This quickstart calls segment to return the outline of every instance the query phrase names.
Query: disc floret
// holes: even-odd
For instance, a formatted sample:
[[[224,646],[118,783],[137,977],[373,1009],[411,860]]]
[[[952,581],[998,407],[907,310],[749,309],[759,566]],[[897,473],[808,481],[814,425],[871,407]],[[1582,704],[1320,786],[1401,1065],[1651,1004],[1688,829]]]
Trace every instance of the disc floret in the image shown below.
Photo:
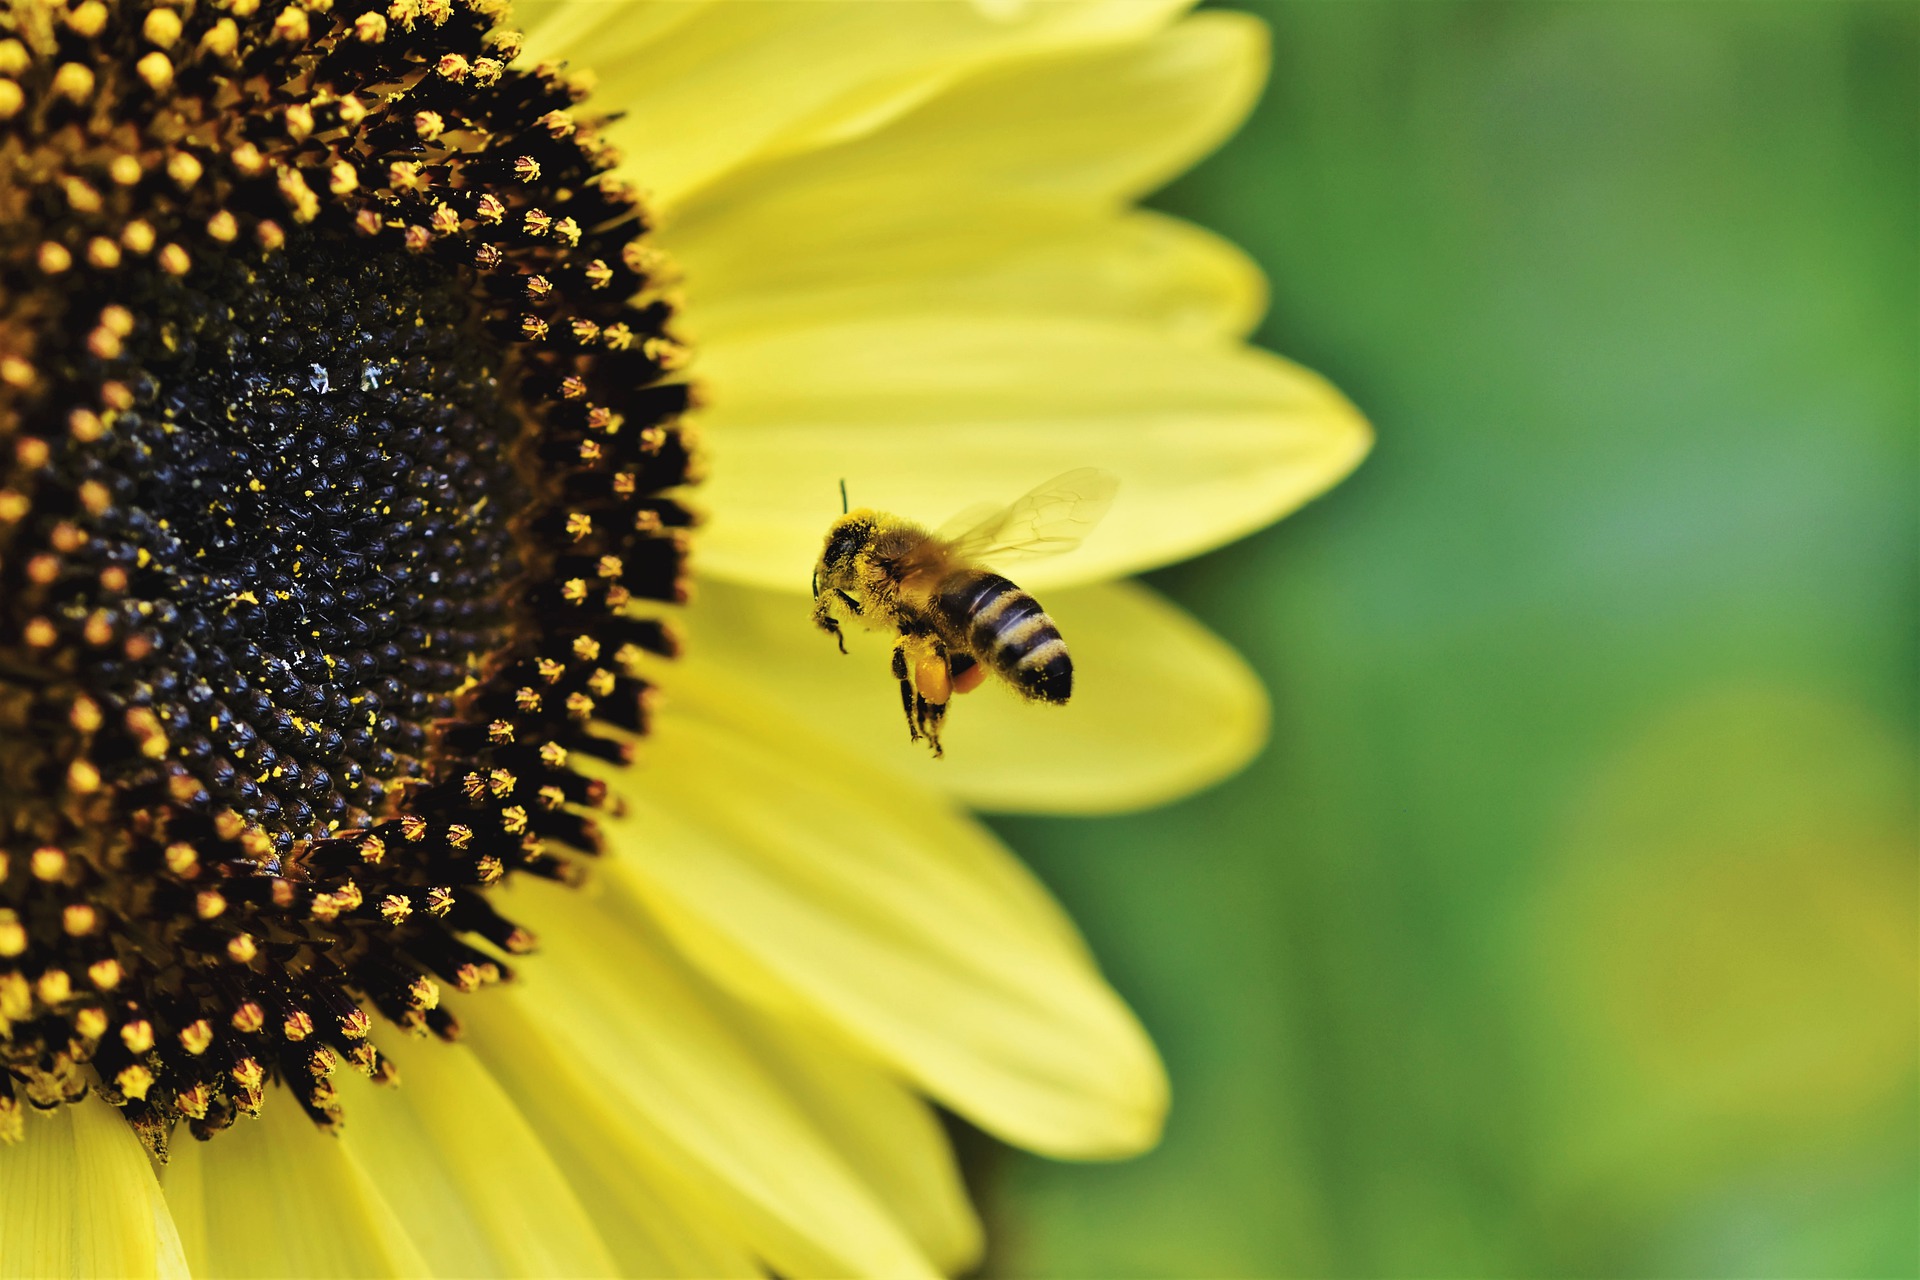
[[[590,816],[603,791],[573,767],[581,755],[624,758],[598,725],[642,732],[648,691],[635,660],[673,647],[665,625],[632,616],[635,601],[680,599],[688,512],[670,494],[688,479],[682,359],[636,197],[616,179],[581,90],[554,67],[524,67],[494,4],[428,0],[170,5],[28,2],[0,21],[0,1140],[20,1136],[22,1106],[54,1107],[96,1089],[160,1152],[181,1120],[203,1137],[258,1107],[277,1079],[321,1122],[340,1118],[330,1078],[342,1065],[388,1079],[373,1014],[409,1030],[457,1033],[440,995],[499,982],[534,939],[492,908],[486,888],[516,870],[566,880],[598,842]]]

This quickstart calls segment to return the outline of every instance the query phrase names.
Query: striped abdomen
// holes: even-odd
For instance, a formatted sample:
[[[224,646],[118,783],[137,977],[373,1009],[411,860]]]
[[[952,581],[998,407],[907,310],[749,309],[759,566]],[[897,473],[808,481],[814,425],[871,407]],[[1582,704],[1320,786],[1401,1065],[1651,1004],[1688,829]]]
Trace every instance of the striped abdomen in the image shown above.
[[[1002,576],[978,570],[961,570],[944,579],[934,598],[934,606],[944,622],[950,647],[969,649],[974,657],[993,668],[1027,696],[1052,703],[1066,703],[1072,688],[1072,663],[1057,627],[1030,595]]]

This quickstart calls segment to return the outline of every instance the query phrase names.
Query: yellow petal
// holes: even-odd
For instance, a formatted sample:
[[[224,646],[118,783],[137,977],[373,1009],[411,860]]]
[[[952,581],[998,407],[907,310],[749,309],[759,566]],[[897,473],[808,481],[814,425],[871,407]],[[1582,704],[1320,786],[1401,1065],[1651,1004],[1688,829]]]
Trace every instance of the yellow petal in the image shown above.
[[[871,205],[833,184],[791,189],[758,203],[734,206],[662,238],[695,285],[695,299],[682,324],[698,347],[767,329],[794,328],[864,316],[997,315],[1091,317],[1148,328],[1175,340],[1200,342],[1245,337],[1266,307],[1265,279],[1246,256],[1225,240],[1177,219],[1143,210],[1124,215],[1044,204],[927,201],[913,206]]]
[[[810,600],[799,595],[706,581],[678,620],[686,636],[685,656],[673,664],[670,680],[675,699],[773,708],[920,785],[937,787],[974,808],[1003,812],[1102,813],[1160,804],[1217,781],[1242,767],[1264,742],[1268,705],[1258,679],[1232,650],[1177,608],[1142,586],[1121,583],[1047,591],[1041,600],[1068,642],[1076,670],[1072,701],[1064,708],[1026,703],[996,681],[954,701],[944,736],[947,755],[934,762],[924,744],[909,742],[884,637],[852,632],[847,656],[809,622]]]
[[[978,1262],[984,1241],[981,1226],[969,1201],[944,1130],[927,1104],[862,1054],[849,1049],[810,1020],[779,1018],[730,1001],[724,1007],[728,1020],[856,1173],[946,1275],[967,1272]]]
[[[1011,1142],[1053,1155],[1099,1157],[1133,1153],[1156,1141],[1167,1098],[1158,1057],[1130,1013],[1104,982],[1068,922],[1026,870],[939,794],[887,773],[769,709],[741,708],[746,720],[728,725],[717,710],[687,707],[662,713],[643,767],[617,780],[630,813],[606,825],[617,856],[606,867],[607,909],[626,923],[643,917],[622,898],[644,903],[703,966],[748,998],[777,1001],[826,1021],[954,1109]]]
[[[456,1005],[469,1043],[515,1093],[583,1194],[603,1196],[590,1204],[603,1228],[633,1226],[636,1238],[621,1260],[624,1273],[702,1276],[760,1274],[737,1242],[716,1238],[715,1224],[726,1211],[684,1201],[685,1188],[641,1134],[626,1108],[618,1107],[583,1077],[580,1066],[554,1047],[541,1024],[522,1014],[517,1004],[488,994]],[[739,1004],[709,987],[704,999],[873,1193],[945,1273],[957,1272],[977,1261],[981,1235],[941,1127],[924,1103],[857,1053],[835,1045],[815,1027],[797,1029]]]
[[[555,1046],[537,1014],[526,1012],[512,992],[489,992],[476,999],[460,999],[453,1005],[465,1029],[465,1040],[515,1098],[574,1187],[624,1275],[679,1276],[705,1280],[721,1277],[759,1277],[763,1272],[747,1252],[742,1237],[727,1231],[727,1213],[694,1195],[650,1141],[629,1106],[623,1105],[576,1059]]]
[[[398,1088],[376,1087],[348,1069],[340,1071],[338,1087],[347,1118],[341,1144],[385,1202],[407,1226],[413,1242],[435,1275],[575,1276],[612,1275],[617,1271],[588,1217],[538,1135],[497,1082],[464,1046],[413,1042],[393,1056],[402,1080]]]
[[[188,1275],[186,1261],[174,1223],[143,1147],[115,1108],[93,1096],[78,1104],[27,1115],[25,1141],[0,1148],[0,1277]]]
[[[838,144],[744,165],[706,189],[668,198],[667,223],[695,221],[715,209],[754,203],[792,185],[843,185],[851,202],[873,201],[877,209],[911,208],[930,201],[999,202],[1015,195],[1112,208],[1165,182],[1216,146],[1244,118],[1266,76],[1266,27],[1247,15],[1209,12],[1142,39],[1076,44],[1056,53],[994,63],[953,82],[903,113]],[[938,6],[853,5],[847,13],[864,27],[905,35],[901,12],[949,13]],[[633,156],[636,179],[675,188],[671,179],[655,179],[648,159]],[[808,22],[815,39],[838,35],[828,27]],[[828,55],[832,60],[869,57],[864,49]],[[1035,4],[1031,12],[1043,19],[1060,7]]]
[[[520,0],[512,6],[512,20],[524,34],[525,56],[530,62],[550,62],[588,71],[599,79],[593,68],[601,64],[617,66],[640,55],[649,46],[671,35],[677,28],[699,15],[713,0],[675,0],[671,3],[637,3],[600,0]]]
[[[844,478],[852,501],[934,526],[971,503],[1009,501],[1058,473],[1088,465],[1117,473],[1122,487],[1108,517],[1078,551],[1020,568],[1025,587],[1081,583],[1132,573],[1199,553],[1259,528],[1329,487],[1354,467],[1370,445],[1370,431],[1358,412],[1322,378],[1263,351],[1180,347],[1145,329],[1009,315],[998,318],[883,318],[780,331],[712,345],[703,357],[714,405],[703,420],[712,476],[700,495],[712,518],[700,541],[697,567],[705,575],[791,591],[806,583],[826,527],[839,512],[838,483]]]
[[[315,1128],[290,1094],[272,1088],[258,1120],[242,1118],[230,1129],[205,1144],[182,1135],[164,1172],[164,1187],[184,1219],[182,1227],[195,1277],[331,1277],[420,1276],[432,1273],[397,1216],[339,1141]]]
[[[691,1194],[714,1206],[778,1273],[793,1275],[931,1275],[931,1265],[762,1064],[719,1017],[689,975],[643,920],[615,919],[567,891],[529,880],[504,895],[507,913],[530,924],[543,939],[540,961],[523,967],[517,996],[525,1009],[537,1009],[555,1047],[581,1063],[624,1105],[648,1141],[676,1171]]]
[[[600,80],[593,107],[628,113],[607,134],[627,155],[626,171],[669,208],[705,184],[758,156],[814,147],[827,140],[870,129],[983,60],[1064,42],[1138,33],[1166,21],[1177,2],[1037,4],[1012,20],[997,18],[965,0],[930,3],[715,4],[672,13],[674,6],[603,5],[598,23],[577,4],[532,29],[529,49],[537,57],[564,57],[594,68]]]

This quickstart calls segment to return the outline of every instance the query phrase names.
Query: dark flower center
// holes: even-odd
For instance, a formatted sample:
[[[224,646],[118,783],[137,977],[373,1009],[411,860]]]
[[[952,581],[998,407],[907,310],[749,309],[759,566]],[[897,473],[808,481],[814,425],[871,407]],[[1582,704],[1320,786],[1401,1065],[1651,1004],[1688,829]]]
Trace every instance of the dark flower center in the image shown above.
[[[341,1062],[385,1079],[372,1013],[414,1032],[458,1033],[438,994],[497,982],[534,940],[491,907],[485,888],[516,870],[567,880],[598,841],[590,816],[602,789],[572,768],[580,754],[625,758],[605,729],[644,730],[640,650],[671,651],[664,624],[631,615],[634,601],[679,599],[687,512],[667,493],[689,479],[666,304],[652,299],[641,216],[556,69],[513,66],[518,41],[487,2],[314,0],[268,12],[249,0],[190,8],[30,1],[0,16],[0,1140],[22,1136],[22,1103],[49,1108],[98,1090],[160,1155],[180,1122],[203,1138],[257,1107],[277,1079],[323,1124],[340,1118],[328,1078]]]
[[[507,592],[522,571],[507,517],[528,507],[528,489],[512,462],[522,430],[499,379],[502,353],[476,329],[473,304],[453,272],[401,254],[303,240],[276,254],[215,259],[191,280],[163,278],[135,310],[145,316],[128,348],[140,364],[133,407],[77,468],[106,486],[113,501],[95,522],[77,569],[123,569],[130,583],[112,622],[140,640],[141,660],[97,664],[98,689],[126,705],[169,705],[168,738],[217,801],[271,834],[276,855],[383,810],[387,782],[427,773],[430,725],[456,715],[455,694],[511,637]]]

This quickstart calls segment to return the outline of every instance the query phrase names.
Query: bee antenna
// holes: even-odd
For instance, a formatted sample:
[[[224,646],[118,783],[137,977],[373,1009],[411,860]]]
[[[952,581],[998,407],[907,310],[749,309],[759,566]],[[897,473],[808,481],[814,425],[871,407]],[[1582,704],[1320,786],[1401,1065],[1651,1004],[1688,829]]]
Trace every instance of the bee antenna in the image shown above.
[[[848,513],[849,507],[846,484],[844,477],[839,480],[839,489],[842,502],[843,515]]]

